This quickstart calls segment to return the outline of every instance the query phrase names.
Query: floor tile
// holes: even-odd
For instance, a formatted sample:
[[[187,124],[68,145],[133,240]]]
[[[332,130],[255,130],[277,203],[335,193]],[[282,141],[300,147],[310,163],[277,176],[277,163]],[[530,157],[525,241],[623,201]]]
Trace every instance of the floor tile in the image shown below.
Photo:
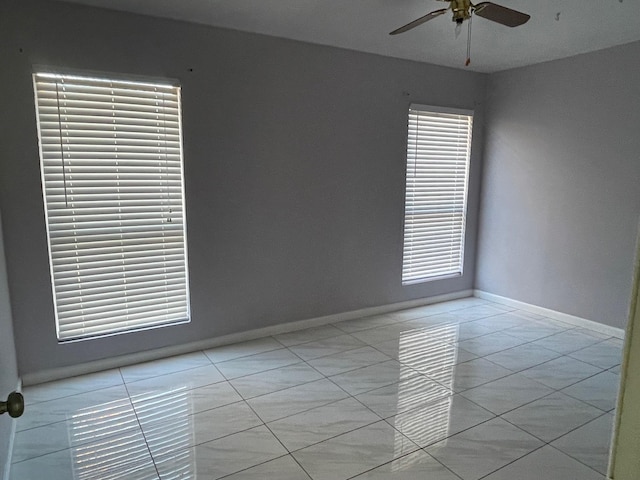
[[[438,358],[437,349],[445,349],[447,354],[441,356],[446,356],[446,363],[451,363],[455,364],[465,362],[479,357],[460,348],[454,343],[442,342],[434,342],[430,345],[419,342],[409,342],[405,338],[388,340],[380,343],[372,344],[374,348],[394,359],[398,360],[410,366],[423,364],[428,361],[425,352],[429,352],[432,359],[434,355]]]
[[[204,351],[205,354],[212,362],[217,363],[241,357],[252,355],[282,348],[282,344],[278,342],[272,337],[265,337],[259,339],[222,346],[210,349]]]
[[[459,334],[460,324],[441,323],[440,324],[428,326],[420,325],[414,325],[416,328],[402,332],[398,339],[399,344],[408,352],[423,351],[428,351],[431,346],[438,346],[442,344],[456,344],[459,340]],[[409,321],[404,325],[412,325]]]
[[[512,308],[495,303],[487,303],[480,305],[472,306],[467,308],[453,311],[456,315],[467,320],[484,318],[505,313],[512,310]]]
[[[434,401],[428,404],[387,419],[388,423],[401,432],[421,447],[426,447],[468,429],[495,418],[495,415],[459,395],[449,397]]]
[[[304,343],[342,335],[344,335],[344,332],[332,325],[325,325],[276,335],[273,337],[282,344],[287,347]]]
[[[459,340],[459,330],[462,323],[456,318],[445,320],[443,314],[438,314],[432,316],[419,318],[403,322],[402,325],[415,330],[424,337],[428,336],[435,339],[439,338],[450,343],[454,343]]]
[[[606,340],[610,339],[618,341],[623,341],[617,338],[612,338],[611,334],[601,332],[599,331],[588,328],[577,327],[572,329],[573,331],[585,334],[602,340]]]
[[[531,312],[524,310],[517,309],[512,312],[518,315],[536,320],[549,320],[543,315],[539,314],[532,312]]]
[[[289,347],[291,351],[304,360],[309,360],[359,348],[367,345],[365,343],[350,335],[342,335],[337,337],[333,337]]]
[[[293,458],[290,454],[267,462],[224,478],[227,480],[267,480],[271,479],[278,480],[312,480]]]
[[[127,398],[100,403],[84,408],[70,409],[68,404],[64,421],[59,422],[19,431],[15,434],[12,462],[19,462],[47,454],[96,442],[108,441],[112,443],[121,438],[127,439],[136,434],[141,434],[140,427],[130,402]],[[42,405],[50,403],[45,401]],[[63,403],[58,400],[54,402]],[[38,408],[39,404],[33,407]]]
[[[604,369],[608,369],[620,364],[622,360],[622,347],[618,341],[610,340],[602,342],[577,351],[570,354],[571,357]]]
[[[179,397],[185,399],[184,402],[188,404],[189,412],[193,414],[237,402],[243,399],[228,382],[222,382],[192,389],[184,388],[134,395],[131,398],[135,409],[139,418],[144,418],[148,416],[149,412],[161,415],[166,405]]]
[[[519,338],[514,337],[502,332],[496,332],[487,335],[460,342],[459,347],[463,349],[479,356],[485,356],[523,344],[525,341]]]
[[[544,447],[524,457],[488,476],[484,480],[564,480],[604,480],[602,475],[559,451],[549,446]]]
[[[383,314],[350,320],[348,320],[333,324],[334,326],[347,333],[351,333],[387,325],[397,323],[401,320],[390,315]]]
[[[399,320],[404,321],[410,320],[418,318],[431,316],[438,314],[450,312],[453,310],[459,310],[462,308],[469,308],[455,305],[450,302],[442,302],[444,303],[439,303],[395,311],[387,314]]]
[[[86,413],[95,412],[96,417],[105,409],[113,408],[130,410],[132,407],[124,385],[120,385],[99,390],[72,395],[61,400],[57,399],[26,406],[23,415],[16,424],[17,432],[58,422],[71,421],[80,412]]]
[[[290,452],[298,450],[339,435],[379,421],[381,418],[352,397],[339,401],[269,423],[268,427]]]
[[[504,312],[487,317],[478,320],[478,323],[483,324],[490,324],[500,326],[504,329],[506,329],[524,325],[527,325],[531,323],[531,319],[525,316],[523,316],[515,312]]]
[[[555,389],[561,389],[601,372],[601,369],[568,357],[564,356],[550,361],[520,372],[520,374],[524,375],[538,382]]]
[[[388,462],[417,450],[417,446],[403,435],[383,421],[336,437],[293,453],[295,458],[314,480],[344,480],[377,467]]]
[[[344,373],[330,377],[332,381],[337,384],[351,395],[355,395],[399,382],[405,379],[419,374],[418,372],[394,360],[384,362]]]
[[[568,455],[603,474],[606,474],[608,465],[613,423],[614,419],[613,415],[606,414],[581,427],[553,442],[552,445]]]
[[[582,332],[574,330],[568,330],[536,341],[534,343],[545,348],[556,351],[563,354],[569,354],[602,341],[603,340]]]
[[[494,471],[522,457],[543,445],[542,442],[501,419],[494,419],[437,443],[427,448],[427,452],[465,480],[477,480]]]
[[[285,449],[266,427],[262,426],[242,432],[164,456],[154,458],[161,478],[188,478],[217,479],[269,461],[287,454]]]
[[[518,372],[541,364],[561,356],[562,355],[546,348],[528,343],[528,344],[521,345],[486,356],[485,358],[490,361],[508,369],[514,372]]]
[[[389,357],[376,349],[369,346],[324,357],[318,359],[310,360],[308,363],[323,374],[328,376],[335,375],[390,360]]]
[[[421,375],[415,375],[407,378],[399,382],[355,396],[361,402],[383,418],[386,418],[424,405],[450,396],[453,393],[436,382]]]
[[[269,422],[293,415],[343,399],[349,396],[346,392],[332,382],[326,379],[316,381],[312,382],[249,399],[248,403],[260,417],[265,422]]]
[[[65,379],[32,386],[24,387],[22,391],[27,406],[37,403],[98,390],[123,384],[123,380],[118,369],[115,369],[96,373],[73,377]]]
[[[461,323],[458,326],[458,341],[463,341],[504,330],[504,327],[494,322],[480,322],[476,320],[471,322]]]
[[[554,392],[554,390],[543,385],[522,375],[514,374],[472,389],[464,391],[462,395],[466,398],[494,413],[499,415],[524,405]]]
[[[323,376],[307,364],[302,363],[292,365],[234,379],[229,381],[242,397],[246,399],[275,392],[321,379]]]
[[[463,349],[454,343],[448,343],[434,339],[429,341],[411,342],[400,339],[399,350],[397,358],[400,362],[418,371],[427,373],[435,369],[454,365],[478,358],[478,356]]]
[[[466,308],[483,305],[489,305],[496,306],[501,309],[503,306],[478,297],[472,296],[462,298],[439,303],[445,306],[451,306],[453,311]]]
[[[211,365],[211,362],[203,352],[196,352],[188,354],[172,357],[119,368],[125,382],[131,382],[148,378],[186,370],[193,368],[207,366]]]
[[[137,395],[154,392],[170,391],[176,389],[192,389],[224,381],[225,379],[219,371],[213,364],[209,366],[199,367],[180,372],[163,375],[129,383],[127,385],[127,389],[130,395]]]
[[[519,338],[528,342],[537,340],[566,331],[566,329],[553,324],[546,322],[531,321],[527,323],[506,329],[503,333]]]
[[[435,313],[427,316],[423,316],[411,319],[405,319],[404,322],[416,325],[431,326],[441,324],[449,324],[458,325],[475,320],[476,319],[469,319],[463,316],[456,315],[456,311],[444,311],[446,312]]]
[[[602,411],[564,394],[556,392],[503,415],[503,418],[529,433],[546,442],[550,442],[571,431],[602,415]]]
[[[141,432],[133,432],[128,435],[121,435],[112,439],[104,438],[99,441],[42,456],[11,465],[11,471],[10,480],[36,479],[59,480],[91,480],[114,479],[149,480],[158,479],[157,473]]]
[[[616,408],[618,390],[620,382],[619,375],[608,372],[604,372],[565,388],[562,392],[607,412]]]
[[[417,451],[374,469],[359,476],[353,477],[353,480],[416,480],[420,479],[425,480],[460,480],[460,477],[455,475],[440,463],[424,451]]]
[[[459,392],[487,383],[512,374],[511,371],[490,362],[481,358],[455,365],[447,364],[436,365],[431,369],[421,369],[421,373],[438,382],[447,388]]]
[[[228,379],[236,378],[261,372],[302,362],[300,358],[287,349],[281,349],[238,358],[218,363],[215,364],[222,374]]]
[[[430,327],[412,325],[406,322],[402,322],[371,329],[355,332],[352,335],[362,341],[370,345],[393,339],[399,339],[404,336],[421,337],[428,337],[429,336],[425,329]]]
[[[173,405],[169,405],[161,412],[156,412],[156,416],[150,414],[145,418],[140,418],[144,435],[152,455],[156,457],[201,444],[259,426],[263,423],[246,403],[242,401],[221,407],[193,414],[190,413],[188,404],[175,401]]]

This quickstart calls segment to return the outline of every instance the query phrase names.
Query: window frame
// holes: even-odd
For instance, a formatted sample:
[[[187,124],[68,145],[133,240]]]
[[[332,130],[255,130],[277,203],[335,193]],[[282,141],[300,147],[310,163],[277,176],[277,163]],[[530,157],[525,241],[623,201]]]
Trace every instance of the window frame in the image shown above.
[[[183,135],[182,128],[182,108],[181,87],[178,81],[171,79],[114,73],[75,70],[55,68],[43,66],[35,66],[32,75],[34,92],[35,110],[38,137],[39,159],[43,200],[45,225],[47,237],[47,245],[57,339],[59,343],[73,342],[105,337],[189,323],[191,319],[191,304],[190,299],[186,212]],[[52,244],[50,210],[47,198],[48,190],[48,182],[45,170],[45,156],[43,146],[43,133],[41,123],[41,108],[39,97],[38,78],[56,78],[56,83],[62,79],[74,80],[78,82],[98,82],[118,84],[123,88],[130,87],[132,92],[136,92],[136,85],[138,94],[142,95],[142,91],[151,87],[162,89],[170,89],[174,91],[177,104],[175,118],[177,122],[177,139],[171,143],[178,145],[177,164],[179,168],[179,194],[174,194],[169,201],[169,193],[167,193],[167,204],[160,207],[161,211],[167,211],[172,215],[167,222],[171,222],[180,215],[181,228],[177,229],[181,242],[178,247],[182,252],[182,259],[180,266],[183,272],[183,281],[178,281],[184,299],[183,304],[180,308],[180,318],[150,321],[146,322],[133,320],[126,320],[124,327],[121,322],[112,323],[104,322],[104,330],[84,334],[66,335],[61,332],[61,325],[67,325],[60,321],[59,299],[56,290],[56,282],[53,246]],[[168,162],[166,176],[158,183],[167,182],[167,189],[176,183],[174,172],[172,176],[174,180],[169,180],[169,165]],[[143,203],[143,208],[157,208],[153,203],[161,199],[157,196]],[[175,202],[174,197],[179,198],[180,213],[171,212]],[[165,147],[165,163],[167,156],[167,132],[165,128],[163,140],[158,140],[158,145],[164,140]],[[119,195],[114,190],[106,192],[105,196],[114,195],[107,202],[115,202],[114,198]],[[62,147],[63,131],[67,133],[60,122],[59,131],[60,143]],[[166,242],[158,236],[152,237],[161,243],[166,249]],[[61,147],[60,159],[64,176],[64,167],[63,152]],[[56,97],[56,107],[60,118],[60,99]],[[153,263],[164,266],[158,268],[167,268],[166,260]],[[105,129],[95,128],[99,136],[106,133]],[[118,177],[104,177],[105,180],[115,180],[120,181]],[[174,171],[177,163],[174,158],[171,165]],[[138,115],[133,122],[141,121],[142,116]],[[74,238],[80,238],[74,226]],[[165,107],[163,103],[162,114],[166,116]],[[66,202],[67,189],[66,182],[64,188]],[[121,248],[125,250],[125,242],[121,241]],[[123,144],[113,141],[117,145],[115,150]],[[128,283],[123,273],[123,284]],[[67,205],[64,209],[68,210],[72,208]],[[134,175],[142,174],[135,170]],[[121,326],[113,328],[114,323]],[[114,115],[113,124],[117,123]],[[122,250],[123,259],[126,253]],[[171,296],[164,294],[165,299]],[[126,144],[131,147],[133,142]],[[174,152],[171,157],[177,157]],[[46,137],[51,140],[54,136]],[[165,222],[164,218],[158,222]],[[161,294],[157,298],[164,298]],[[117,230],[116,226],[111,230]],[[125,325],[131,322],[131,326]],[[114,292],[118,289],[114,287]],[[120,87],[111,87],[117,89]]]
[[[464,276],[465,247],[468,201],[468,195],[473,136],[474,110],[462,109],[412,103],[408,109],[407,136],[406,148],[403,228],[402,271],[401,280],[403,287],[421,283],[459,277]],[[411,199],[415,199],[418,195],[411,195],[410,190],[415,187],[416,180],[411,178],[411,168],[414,168],[413,173],[415,177],[415,166],[420,163],[417,158],[418,143],[417,136],[426,131],[420,129],[418,124],[412,132],[412,115],[432,115],[435,119],[439,115],[449,116],[466,117],[468,125],[466,135],[460,135],[458,139],[466,137],[466,152],[464,162],[464,173],[460,176],[454,176],[457,183],[461,178],[463,185],[461,202],[451,202],[451,206],[445,207],[451,209],[461,206],[460,232],[455,238],[459,239],[458,262],[454,268],[440,272],[429,273],[427,268],[417,269],[411,259],[413,249],[412,245],[417,241],[408,239],[409,224],[413,225],[417,223],[412,217],[416,215],[411,210]],[[460,188],[454,187],[447,193],[456,192]],[[415,270],[422,270],[422,274],[411,273]],[[416,137],[412,148],[412,135]],[[421,239],[426,239],[429,235],[422,235]],[[456,242],[449,241],[450,246]],[[417,239],[417,234],[412,236]],[[454,234],[449,237],[454,238]]]

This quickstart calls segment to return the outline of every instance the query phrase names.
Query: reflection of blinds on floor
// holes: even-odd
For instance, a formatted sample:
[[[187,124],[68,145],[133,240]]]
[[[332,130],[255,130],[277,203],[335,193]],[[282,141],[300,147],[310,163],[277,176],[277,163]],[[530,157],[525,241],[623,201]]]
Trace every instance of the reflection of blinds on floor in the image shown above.
[[[428,407],[420,408],[420,412],[416,412],[416,416],[409,416],[405,415],[395,420],[395,424],[396,428],[402,431],[406,436],[422,445],[429,445],[437,441],[443,440],[449,436],[449,423],[451,411],[452,396],[432,402]]]
[[[151,445],[154,456],[171,448],[177,450],[176,454],[171,454],[174,471],[163,479],[181,478],[179,479],[195,478],[195,457],[191,448],[193,431],[189,390],[182,388],[169,391],[144,394],[133,398],[136,408],[134,412],[128,399],[112,402],[81,410],[72,415],[69,421],[69,428],[74,476],[74,480],[145,480],[149,479],[150,451],[147,442]],[[140,430],[140,425],[144,425],[145,437]]]
[[[192,447],[195,443],[194,432],[195,426],[193,420],[193,405],[191,399],[191,390],[182,387],[175,389],[141,394],[132,398],[140,424],[143,425],[146,439],[156,460],[163,458],[168,460],[164,465],[170,465],[169,469],[162,468],[162,480],[196,479],[196,459]]]
[[[422,446],[449,437],[452,396],[443,398],[444,388],[426,388],[422,377],[417,376],[399,384],[397,412],[404,412],[395,419],[396,427],[412,439],[419,439]],[[398,360],[403,364],[410,366],[448,389],[453,390],[454,375],[457,358],[458,324],[443,324],[416,330],[410,330],[400,336]]]
[[[69,429],[69,437],[74,475],[74,480],[114,480],[118,479],[137,480],[147,480],[149,473],[149,451],[142,435],[135,415],[128,399],[124,399],[79,410],[68,419]]]

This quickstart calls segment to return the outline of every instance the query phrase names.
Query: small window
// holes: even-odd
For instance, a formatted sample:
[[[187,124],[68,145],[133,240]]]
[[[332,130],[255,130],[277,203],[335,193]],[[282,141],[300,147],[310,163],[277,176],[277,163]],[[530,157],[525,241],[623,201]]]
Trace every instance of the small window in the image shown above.
[[[403,261],[402,278],[403,285],[437,279],[442,277],[462,275],[463,269],[467,188],[473,118],[472,113],[416,105],[412,105],[409,110],[408,129]]]
[[[185,223],[180,104],[180,88],[175,85],[38,72],[34,78],[44,200],[58,340],[65,341],[186,322],[190,320]]]

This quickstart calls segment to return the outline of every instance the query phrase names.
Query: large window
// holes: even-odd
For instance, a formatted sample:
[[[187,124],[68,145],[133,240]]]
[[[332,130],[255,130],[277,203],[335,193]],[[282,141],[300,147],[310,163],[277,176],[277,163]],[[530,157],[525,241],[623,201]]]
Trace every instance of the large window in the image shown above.
[[[408,130],[402,284],[410,284],[450,276],[462,275],[463,267],[467,188],[473,117],[471,112],[416,105],[411,105],[409,112]]]
[[[34,77],[44,199],[58,340],[71,340],[190,321],[189,305],[184,203],[180,103],[180,87],[171,84],[110,79],[52,73],[36,73]]]

